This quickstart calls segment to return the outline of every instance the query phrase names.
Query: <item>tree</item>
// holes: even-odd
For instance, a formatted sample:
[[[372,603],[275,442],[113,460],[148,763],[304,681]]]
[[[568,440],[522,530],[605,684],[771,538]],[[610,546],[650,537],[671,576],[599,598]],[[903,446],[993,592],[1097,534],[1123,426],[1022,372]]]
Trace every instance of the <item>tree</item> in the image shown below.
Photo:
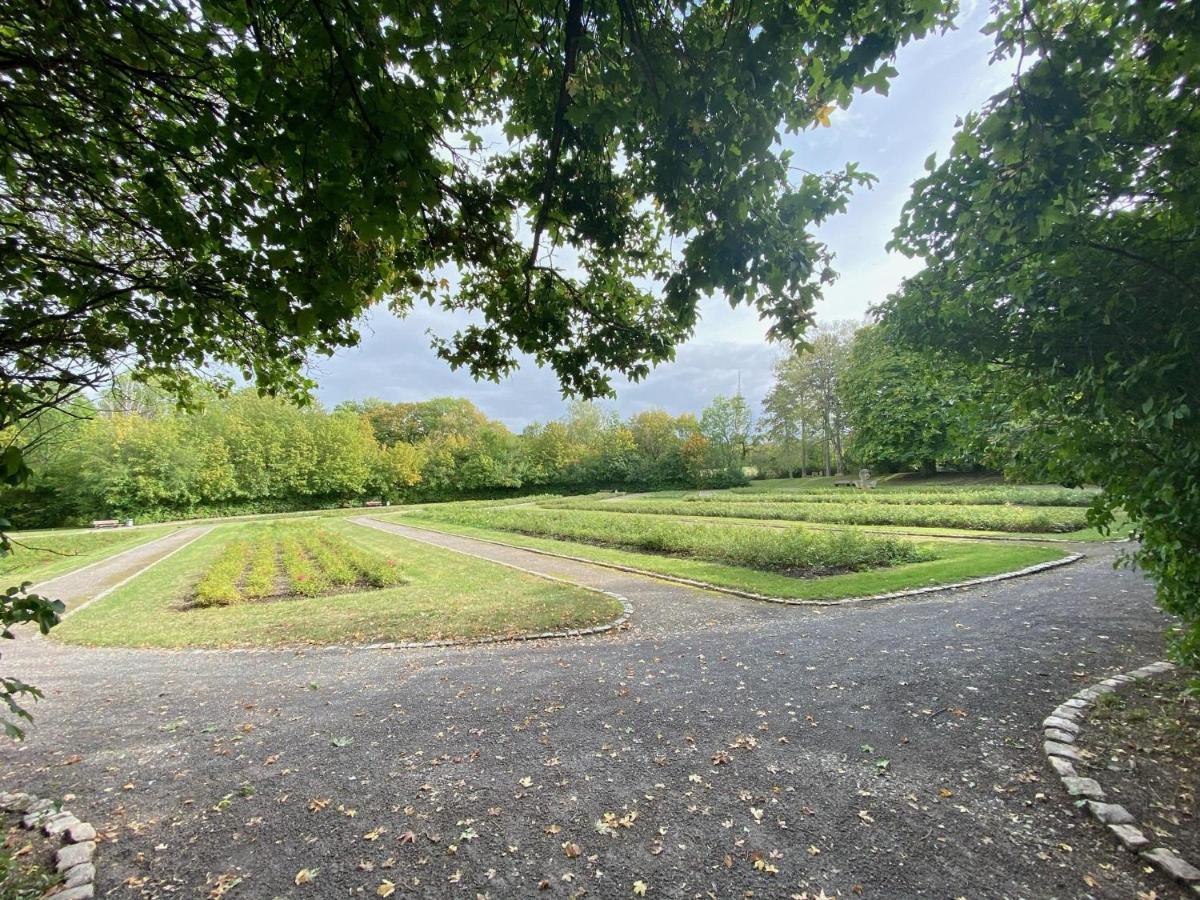
[[[955,466],[974,466],[982,462],[985,405],[980,402],[995,380],[984,368],[942,358],[931,352],[914,349],[901,344],[885,325],[870,325],[856,332],[838,388],[850,433],[849,452],[857,461],[876,469],[893,471],[915,469],[931,475],[940,463]]]
[[[819,327],[814,337],[796,352],[797,375],[803,386],[803,393],[812,405],[813,431],[821,443],[824,472],[826,476],[844,472],[845,465],[844,442],[847,426],[839,385],[847,363],[850,346],[857,326],[851,322],[835,322]]]
[[[753,424],[749,406],[741,395],[728,397],[717,395],[703,411],[700,420],[700,430],[709,447],[711,467],[728,471],[740,470],[746,456]]]
[[[813,413],[803,367],[799,355],[789,354],[778,359],[774,366],[774,382],[764,401],[762,422],[764,434],[773,444],[772,462],[778,470],[787,472],[790,478],[798,468],[802,477],[807,475],[807,442],[808,430]]]
[[[1195,368],[1200,352],[1200,110],[1195,96],[1200,70],[1195,37],[1200,31],[1200,10],[1193,4],[1132,4],[1111,0],[1060,0],[1047,3],[1007,3],[994,24],[998,56],[1021,56],[1021,69],[1013,84],[961,124],[950,157],[938,165],[932,157],[903,214],[893,243],[926,264],[885,306],[885,322],[912,343],[965,357],[992,361],[1012,374],[1018,415],[1039,436],[1040,468],[1069,483],[1089,480],[1105,488],[1092,517],[1103,525],[1121,508],[1133,519],[1140,542],[1132,557],[1156,580],[1159,603],[1184,622],[1172,644],[1177,658],[1194,666],[1200,662],[1200,390]]]
[[[97,383],[116,364],[128,360],[187,391],[178,374],[215,360],[236,367],[267,391],[305,392],[304,357],[355,342],[354,319],[383,298],[402,314],[418,297],[481,313],[485,320],[437,343],[441,356],[481,377],[499,377],[524,353],[554,370],[566,389],[588,396],[607,391],[609,371],[640,378],[692,331],[698,298],[715,290],[762,310],[781,339],[798,335],[828,270],[829,252],[808,231],[844,207],[849,190],[868,179],[855,168],[793,180],[776,140],[781,130],[811,127],[860,88],[885,91],[895,71],[887,62],[900,44],[949,22],[951,4],[934,0],[843,4],[834,10],[781,0],[731,10],[716,2],[664,8],[616,0],[531,3],[502,9],[480,0],[398,8],[384,0],[284,2],[9,4],[0,15],[6,118],[0,141],[0,207],[3,211],[0,428]],[[500,123],[511,144],[486,151],[478,131]]]

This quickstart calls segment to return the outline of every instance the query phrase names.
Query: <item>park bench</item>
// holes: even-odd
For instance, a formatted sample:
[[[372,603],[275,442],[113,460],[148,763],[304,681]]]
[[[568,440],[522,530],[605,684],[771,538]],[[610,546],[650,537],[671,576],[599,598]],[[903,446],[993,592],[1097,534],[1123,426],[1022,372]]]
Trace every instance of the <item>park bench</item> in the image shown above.
[[[95,529],[102,528],[115,528],[120,526],[119,520],[109,519],[104,520],[93,520],[91,523],[91,527]]]
[[[858,482],[851,479],[843,479],[841,480],[835,480],[833,483],[835,487],[858,487]]]
[[[364,506],[368,508],[377,507],[382,507],[382,501],[375,500],[371,500],[365,502]]]

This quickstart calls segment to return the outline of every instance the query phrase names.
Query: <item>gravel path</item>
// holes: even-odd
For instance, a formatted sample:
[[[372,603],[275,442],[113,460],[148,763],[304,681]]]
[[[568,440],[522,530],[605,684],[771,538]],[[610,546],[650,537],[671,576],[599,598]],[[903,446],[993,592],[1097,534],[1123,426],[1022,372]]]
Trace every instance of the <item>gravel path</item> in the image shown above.
[[[165,536],[134,547],[89,565],[33,586],[30,591],[64,601],[69,613],[101,595],[105,594],[209,531],[214,526],[200,526],[181,529]]]
[[[224,653],[82,650],[44,641],[17,641],[5,656],[6,668],[47,690],[28,742],[0,749],[2,785],[48,795],[76,794],[71,808],[108,834],[100,850],[99,897],[326,897],[387,894],[438,897],[629,897],[640,880],[651,897],[835,896],[896,897],[1133,897],[1139,889],[1177,896],[1060,798],[1041,751],[1039,723],[1056,699],[1107,673],[1161,657],[1164,624],[1140,575],[1111,567],[1113,547],[1067,569],[963,591],[863,607],[795,608],[756,603],[452,536],[421,533],[413,538],[572,578],[628,596],[636,608],[631,630],[588,639],[462,649],[385,652],[348,649]]]

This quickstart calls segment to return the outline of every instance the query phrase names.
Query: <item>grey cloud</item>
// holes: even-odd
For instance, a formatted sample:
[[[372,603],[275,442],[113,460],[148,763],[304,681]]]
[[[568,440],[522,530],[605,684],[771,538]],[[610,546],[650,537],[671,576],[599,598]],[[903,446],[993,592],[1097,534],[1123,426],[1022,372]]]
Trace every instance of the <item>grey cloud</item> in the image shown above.
[[[416,401],[447,395],[468,397],[486,413],[516,431],[533,421],[545,421],[562,415],[566,408],[555,375],[529,362],[502,383],[476,382],[465,371],[454,372],[430,350],[427,328],[442,334],[453,332],[457,319],[437,310],[419,309],[403,320],[381,311],[372,314],[359,347],[313,363],[311,373],[319,385],[318,396],[329,407],[346,400],[376,397],[391,401]],[[740,370],[743,395],[756,404],[769,388],[772,363],[781,350],[760,341],[726,341],[709,339],[680,346],[675,361],[660,366],[639,384],[616,380],[617,397],[609,403],[624,417],[649,408],[664,408],[674,414],[699,413],[715,394],[734,394]]]

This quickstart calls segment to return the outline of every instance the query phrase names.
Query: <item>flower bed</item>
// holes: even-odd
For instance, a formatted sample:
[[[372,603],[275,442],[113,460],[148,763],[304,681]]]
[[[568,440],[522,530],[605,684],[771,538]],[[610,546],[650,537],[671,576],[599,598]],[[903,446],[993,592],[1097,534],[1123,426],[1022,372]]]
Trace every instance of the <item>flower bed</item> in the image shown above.
[[[192,603],[196,607],[223,606],[247,601],[318,596],[370,588],[382,588],[401,584],[405,581],[395,562],[359,547],[341,535],[321,527],[287,526],[265,526],[250,529],[227,544],[197,583]]]

